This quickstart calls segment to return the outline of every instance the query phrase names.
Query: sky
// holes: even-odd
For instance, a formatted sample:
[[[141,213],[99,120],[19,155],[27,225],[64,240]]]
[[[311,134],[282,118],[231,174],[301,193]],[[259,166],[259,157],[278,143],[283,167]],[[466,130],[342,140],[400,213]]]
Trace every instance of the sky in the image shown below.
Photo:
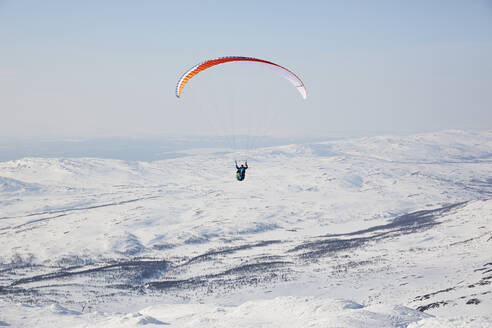
[[[449,129],[488,130],[492,128],[492,1],[241,1],[47,1],[0,0],[0,137],[90,137],[184,135],[208,135],[234,133],[263,133],[286,136],[321,136],[341,132],[411,133]],[[228,64],[203,72],[187,84],[180,100],[174,94],[177,81],[186,70],[203,60],[230,55],[250,56],[273,61],[292,70],[305,82],[309,99],[303,100],[294,87],[273,72],[251,65]]]

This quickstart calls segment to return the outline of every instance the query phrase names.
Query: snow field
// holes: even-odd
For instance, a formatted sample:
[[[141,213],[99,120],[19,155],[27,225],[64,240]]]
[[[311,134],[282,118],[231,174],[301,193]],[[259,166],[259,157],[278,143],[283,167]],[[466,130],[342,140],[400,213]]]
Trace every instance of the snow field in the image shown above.
[[[492,268],[492,133],[446,132],[400,137],[387,136],[259,149],[251,156],[245,182],[234,182],[234,154],[217,155],[217,150],[183,152],[183,157],[153,162],[134,162],[106,159],[28,158],[0,163],[0,296],[0,325],[51,327],[78,326],[130,327],[145,326],[262,327],[440,327],[487,327],[492,315],[492,298],[489,275]]]

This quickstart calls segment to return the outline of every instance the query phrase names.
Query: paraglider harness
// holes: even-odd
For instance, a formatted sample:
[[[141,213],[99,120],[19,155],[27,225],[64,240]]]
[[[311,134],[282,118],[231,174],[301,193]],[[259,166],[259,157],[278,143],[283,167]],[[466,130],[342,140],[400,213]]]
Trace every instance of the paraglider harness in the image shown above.
[[[237,162],[236,163],[236,169],[237,169],[236,173],[236,177],[238,181],[243,181],[245,177],[245,172],[248,167],[247,164],[247,160],[244,167],[238,167]]]

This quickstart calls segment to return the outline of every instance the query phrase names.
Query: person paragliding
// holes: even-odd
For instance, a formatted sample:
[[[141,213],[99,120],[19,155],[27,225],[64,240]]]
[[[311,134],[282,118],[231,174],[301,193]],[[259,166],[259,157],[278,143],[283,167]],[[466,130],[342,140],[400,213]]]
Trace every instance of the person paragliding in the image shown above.
[[[245,178],[245,173],[248,167],[247,162],[246,160],[244,166],[242,163],[239,167],[236,160],[235,162],[237,171],[236,172],[236,176],[238,181],[243,181]]]
[[[182,97],[183,88],[189,83],[189,81],[202,72],[222,64],[233,63],[247,63],[265,67],[274,71],[293,85],[297,90],[303,99],[307,99],[307,91],[303,82],[297,75],[287,68],[270,61],[262,59],[242,56],[226,56],[228,57],[223,57],[211,59],[205,61],[197,64],[188,70],[180,77],[176,86],[175,92],[177,99]],[[239,166],[235,160],[236,166],[236,177],[238,181],[243,181],[245,178],[245,173],[248,167],[247,161]],[[220,84],[216,87],[220,88]],[[234,148],[235,146],[235,140],[234,142]]]

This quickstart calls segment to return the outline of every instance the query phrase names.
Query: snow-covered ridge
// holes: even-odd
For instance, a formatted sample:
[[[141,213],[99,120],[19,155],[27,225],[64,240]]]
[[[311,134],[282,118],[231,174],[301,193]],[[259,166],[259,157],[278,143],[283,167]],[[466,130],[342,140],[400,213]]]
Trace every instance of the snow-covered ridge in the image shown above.
[[[322,157],[343,156],[352,156],[367,159],[383,160],[396,162],[419,163],[485,162],[492,162],[492,131],[487,131],[474,133],[455,130],[436,133],[430,133],[407,136],[381,136],[307,144],[303,145],[295,145],[284,147],[275,147],[283,150],[285,154],[293,156],[297,154],[309,154]]]
[[[247,324],[281,326],[290,321],[295,326],[401,327],[460,326],[484,325],[492,316],[491,270],[492,266],[492,167],[491,163],[492,133],[445,132],[401,137],[389,136],[265,148],[252,153],[246,180],[241,183],[234,180],[234,155],[225,151],[185,151],[183,157],[151,162],[141,162],[88,158],[28,158],[0,163],[0,296],[0,325],[25,326],[33,325],[56,327],[72,322],[87,326],[194,326],[215,327]],[[274,315],[282,309],[287,315],[280,317]]]
[[[40,184],[32,183],[28,183],[18,180],[10,178],[2,177],[0,175],[0,193],[12,194],[21,193],[29,193],[40,192],[42,188]]]

